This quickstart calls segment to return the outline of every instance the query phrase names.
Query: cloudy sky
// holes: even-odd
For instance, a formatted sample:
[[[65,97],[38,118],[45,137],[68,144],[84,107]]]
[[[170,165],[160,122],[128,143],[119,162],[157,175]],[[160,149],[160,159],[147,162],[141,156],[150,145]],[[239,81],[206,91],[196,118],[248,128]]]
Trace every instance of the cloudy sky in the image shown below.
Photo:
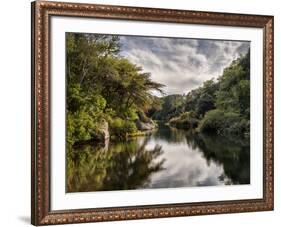
[[[120,36],[121,46],[121,55],[127,58],[132,62],[141,66],[145,72],[151,72],[152,79],[165,85],[166,85],[165,89],[166,94],[183,94],[201,85],[204,81],[212,78],[216,78],[221,75],[224,68],[229,65],[232,61],[240,56],[245,54],[250,46],[250,42],[230,41],[209,40],[170,38],[141,37],[131,36]]]

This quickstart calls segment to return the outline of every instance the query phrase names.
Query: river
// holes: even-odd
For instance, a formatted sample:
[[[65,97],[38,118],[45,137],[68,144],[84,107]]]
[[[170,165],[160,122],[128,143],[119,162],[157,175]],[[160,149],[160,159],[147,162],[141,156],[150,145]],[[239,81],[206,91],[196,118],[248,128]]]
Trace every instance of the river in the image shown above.
[[[89,191],[122,190],[152,188],[167,188],[223,185],[246,184],[250,184],[250,150],[248,141],[235,139],[235,142],[222,137],[205,135],[193,133],[189,131],[172,128],[163,124],[159,124],[159,129],[147,136],[132,138],[126,141],[120,142],[111,142],[104,146],[95,146],[91,144],[76,147],[69,151],[67,157],[67,192],[84,192]]]

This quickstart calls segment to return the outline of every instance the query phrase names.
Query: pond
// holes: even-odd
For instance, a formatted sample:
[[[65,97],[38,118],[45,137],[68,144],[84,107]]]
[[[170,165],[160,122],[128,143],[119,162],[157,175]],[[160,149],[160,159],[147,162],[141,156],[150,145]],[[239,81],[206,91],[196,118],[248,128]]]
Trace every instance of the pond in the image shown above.
[[[189,131],[172,128],[163,124],[159,124],[159,129],[147,136],[133,138],[126,141],[118,142],[110,142],[102,146],[98,146],[91,144],[81,146],[69,149],[67,155],[67,192],[76,192],[118,190],[186,187],[243,184],[250,184],[250,152],[249,141],[237,140],[231,141],[225,138],[198,134]]]

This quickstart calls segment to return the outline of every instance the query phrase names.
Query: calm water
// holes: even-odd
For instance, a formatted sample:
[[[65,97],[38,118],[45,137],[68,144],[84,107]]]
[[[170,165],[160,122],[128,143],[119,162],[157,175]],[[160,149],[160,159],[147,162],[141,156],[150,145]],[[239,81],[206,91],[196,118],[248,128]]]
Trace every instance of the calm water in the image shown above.
[[[212,137],[205,135],[197,135],[187,131],[175,129],[164,125],[160,125],[158,130],[149,136],[143,137],[139,137],[122,142],[114,143],[110,143],[103,146],[86,145],[74,148],[68,152],[67,159],[67,192],[74,192],[112,190],[122,190],[146,188],[161,188],[180,187],[246,184],[250,184],[250,150],[247,141],[238,141],[232,142],[220,137]]]

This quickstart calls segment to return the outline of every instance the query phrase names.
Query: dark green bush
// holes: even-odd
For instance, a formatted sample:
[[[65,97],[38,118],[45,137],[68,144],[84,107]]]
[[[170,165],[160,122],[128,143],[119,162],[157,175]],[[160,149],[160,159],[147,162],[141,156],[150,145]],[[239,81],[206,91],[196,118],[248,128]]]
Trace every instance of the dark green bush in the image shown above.
[[[97,134],[103,118],[103,112],[106,105],[106,101],[102,96],[93,94],[89,95],[86,99],[86,95],[81,90],[79,86],[77,86],[72,88],[72,95],[68,96],[69,102],[73,103],[72,108],[73,111],[69,110],[67,112],[67,141],[69,144],[73,144],[77,142],[81,142],[89,140],[93,138]]]
[[[192,112],[186,112],[182,114],[178,117],[171,118],[169,122],[170,125],[177,128],[186,129],[191,129],[196,128],[198,124],[198,120],[195,116],[195,113],[191,111]]]
[[[249,120],[247,120],[241,117],[238,113],[230,112],[225,112],[221,110],[215,109],[217,110],[212,110],[207,112],[204,117],[200,122],[197,129],[199,132],[210,133],[214,133],[218,135],[235,135],[241,137],[246,137],[248,133],[249,135],[250,125]]]

